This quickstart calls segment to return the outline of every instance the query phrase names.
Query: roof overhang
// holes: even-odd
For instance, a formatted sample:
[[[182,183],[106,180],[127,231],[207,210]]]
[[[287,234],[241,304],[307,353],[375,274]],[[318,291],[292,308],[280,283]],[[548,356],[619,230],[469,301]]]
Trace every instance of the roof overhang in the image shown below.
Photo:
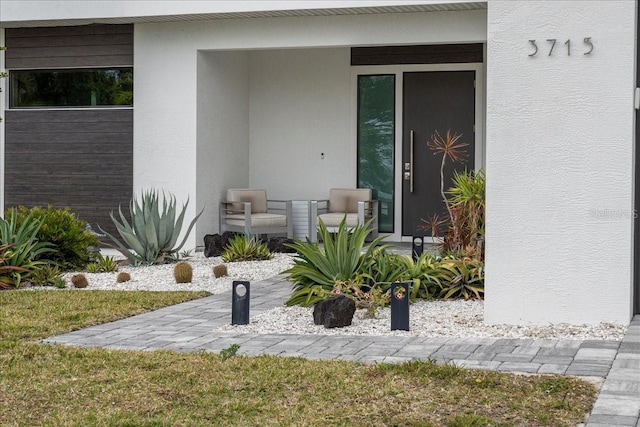
[[[487,1],[427,1],[358,1],[328,2],[324,1],[296,2],[256,2],[267,7],[276,4],[281,8],[270,10],[251,10],[247,7],[242,8],[242,2],[199,2],[201,7],[191,8],[190,13],[176,13],[176,10],[166,10],[167,14],[154,14],[153,7],[147,7],[155,3],[143,1],[149,14],[136,13],[135,7],[124,11],[119,9],[115,14],[106,7],[100,12],[94,14],[103,16],[91,17],[91,7],[72,11],[74,16],[63,16],[65,13],[58,13],[56,18],[48,18],[42,13],[35,13],[32,20],[28,11],[21,9],[26,4],[33,8],[35,1],[3,0],[0,4],[0,15],[9,16],[8,20],[0,20],[0,27],[6,28],[85,25],[94,24],[119,24],[234,19],[285,17],[355,15],[457,11],[467,11],[487,8]],[[287,3],[291,6],[297,5],[316,6],[303,8],[284,8]],[[235,3],[236,7],[218,7],[224,3]],[[321,7],[323,4],[330,4],[337,7]],[[182,2],[170,2],[179,7]],[[49,0],[48,6],[58,2]],[[369,4],[366,6],[353,6],[357,4]],[[98,1],[94,3],[110,3]],[[139,3],[134,1],[127,4]],[[67,0],[66,4],[73,3]]]

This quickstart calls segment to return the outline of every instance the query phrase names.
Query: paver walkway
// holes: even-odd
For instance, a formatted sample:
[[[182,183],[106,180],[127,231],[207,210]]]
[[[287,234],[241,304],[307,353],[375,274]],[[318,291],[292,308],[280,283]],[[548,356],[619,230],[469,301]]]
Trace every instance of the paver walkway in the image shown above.
[[[104,347],[116,349],[146,350],[165,349],[180,351],[207,351],[218,352],[234,344],[240,344],[239,353],[248,355],[267,354],[286,356],[301,356],[312,359],[342,359],[366,362],[380,361],[393,362],[432,358],[441,361],[452,361],[465,367],[517,372],[547,374],[562,374],[606,378],[586,427],[615,426],[640,427],[640,315],[634,318],[623,341],[527,339],[507,339],[489,338],[477,339],[380,336],[342,336],[271,334],[243,334],[231,332],[211,332],[215,328],[229,324],[231,320],[231,292],[184,303],[114,322],[95,326],[47,339],[43,342],[90,347]],[[280,276],[250,284],[251,316],[282,305],[290,294],[290,285]]]

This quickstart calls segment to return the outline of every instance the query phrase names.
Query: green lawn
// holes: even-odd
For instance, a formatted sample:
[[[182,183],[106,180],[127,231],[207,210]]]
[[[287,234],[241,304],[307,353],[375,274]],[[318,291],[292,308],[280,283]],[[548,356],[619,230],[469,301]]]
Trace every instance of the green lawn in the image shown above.
[[[210,353],[145,352],[79,348],[37,343],[38,339],[121,318],[206,295],[199,292],[40,291],[0,291],[0,426],[240,426],[297,425],[302,426],[348,425],[361,426],[572,426],[583,420],[595,401],[596,389],[589,383],[570,377],[528,376],[464,369],[452,365],[438,366],[430,362],[368,365],[341,361],[319,361],[271,356],[226,358]]]

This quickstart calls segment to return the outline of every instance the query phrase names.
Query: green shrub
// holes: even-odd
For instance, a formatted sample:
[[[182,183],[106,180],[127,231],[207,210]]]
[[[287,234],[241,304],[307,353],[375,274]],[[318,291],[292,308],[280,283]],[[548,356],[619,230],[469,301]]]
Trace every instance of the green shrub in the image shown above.
[[[30,282],[32,286],[53,286],[59,288],[66,288],[66,282],[62,276],[62,272],[59,267],[55,265],[48,264],[40,267],[34,270],[31,275]]]
[[[243,235],[236,235],[230,239],[224,251],[221,256],[223,261],[227,262],[250,261],[268,260],[273,258],[274,256],[265,244],[255,237]]]
[[[169,193],[167,197],[163,191],[162,196],[162,207],[160,203],[160,193],[154,189],[142,193],[142,197],[139,201],[134,197],[130,202],[129,208],[131,223],[127,220],[120,206],[119,211],[119,220],[115,218],[113,212],[109,214],[122,240],[118,239],[101,228],[100,229],[113,243],[115,248],[135,264],[155,264],[162,263],[176,256],[185,243],[193,227],[204,209],[191,221],[181,243],[177,245],[177,241],[181,231],[188,202],[184,204],[180,213],[176,218],[177,209],[175,197]]]
[[[100,243],[96,235],[87,229],[87,223],[79,218],[68,208],[56,208],[50,205],[46,208],[40,207],[27,208],[21,205],[17,211],[17,224],[21,225],[26,218],[33,220],[41,220],[42,224],[37,234],[37,238],[42,242],[50,242],[54,251],[40,255],[36,259],[46,258],[54,262],[64,270],[82,269],[93,260],[93,248],[97,247]],[[9,219],[14,214],[15,210],[8,210],[4,216]]]
[[[330,233],[322,221],[319,222],[319,240],[324,241],[324,247],[320,247],[318,243],[313,243],[309,240],[296,242],[286,245],[298,251],[293,266],[283,273],[289,274],[286,279],[293,283],[293,292],[286,305],[296,305],[309,306],[327,298],[338,284],[349,287],[353,285],[366,284],[365,276],[375,261],[374,256],[375,250],[385,249],[385,245],[375,249],[385,236],[376,237],[364,251],[365,240],[371,231],[368,226],[370,221],[349,229],[343,219],[336,234]],[[368,278],[369,284],[374,279]]]
[[[35,269],[50,262],[44,257],[53,252],[52,245],[48,242],[39,241],[37,235],[44,218],[34,218],[32,212],[24,217],[19,225],[17,221],[18,215],[15,209],[8,210],[7,220],[0,218],[0,245],[7,246],[3,254],[2,264],[5,268],[2,278],[5,287],[19,287],[23,280],[27,279]]]

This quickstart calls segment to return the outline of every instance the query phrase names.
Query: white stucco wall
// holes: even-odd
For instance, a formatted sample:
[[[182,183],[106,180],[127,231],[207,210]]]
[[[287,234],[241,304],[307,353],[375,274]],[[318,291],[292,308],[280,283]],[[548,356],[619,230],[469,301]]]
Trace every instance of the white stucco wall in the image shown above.
[[[263,18],[187,22],[135,24],[134,53],[136,95],[134,110],[134,185],[136,189],[160,186],[175,193],[179,200],[191,199],[187,217],[193,217],[198,209],[206,205],[207,211],[186,246],[202,245],[203,234],[217,232],[217,214],[207,210],[217,208],[221,189],[232,181],[246,181],[239,175],[244,166],[234,170],[231,176],[225,168],[206,169],[208,165],[218,165],[217,147],[199,147],[236,134],[239,121],[223,120],[230,111],[241,111],[232,88],[222,89],[230,73],[245,73],[243,66],[217,67],[214,62],[223,60],[224,56],[209,55],[218,52],[247,52],[249,59],[249,104],[250,154],[249,185],[269,188],[269,197],[321,197],[331,185],[351,185],[355,180],[356,151],[354,141],[349,140],[349,126],[355,118],[350,115],[349,46],[360,45],[484,42],[486,33],[486,9],[463,12],[411,13],[349,16]],[[207,91],[219,91],[227,99],[216,107],[214,98],[207,98]],[[214,131],[203,127],[222,122],[227,129]],[[241,91],[246,89],[234,79],[234,87]],[[279,108],[275,109],[268,97],[273,97]],[[312,173],[304,173],[306,160]],[[222,119],[208,123],[208,117]],[[320,152],[325,152],[325,160],[320,159]],[[272,150],[264,142],[274,144]]]
[[[541,324],[566,322],[575,324],[605,322],[628,323],[631,315],[632,222],[633,218],[633,120],[635,2],[631,1],[490,1],[488,19],[487,86],[487,156],[486,281],[485,320],[490,323]],[[594,48],[590,55],[582,55],[589,47],[582,42],[585,37],[592,37]],[[540,51],[532,58],[530,38],[536,40]],[[557,38],[557,43],[550,57],[548,39]],[[571,57],[563,44],[571,38]]]
[[[349,48],[319,49],[270,50],[253,52],[251,58],[251,112],[250,117],[251,139],[251,185],[267,188],[270,198],[302,199],[327,199],[329,187],[356,186],[356,142],[350,137],[350,65],[350,52]]]
[[[201,236],[217,232],[219,208],[218,202],[226,198],[226,188],[247,188],[249,184],[249,51],[216,51],[214,52],[200,52],[198,56],[197,125],[197,193],[199,203],[205,206],[205,211],[198,221],[195,234],[199,240],[197,244],[202,245]]]

